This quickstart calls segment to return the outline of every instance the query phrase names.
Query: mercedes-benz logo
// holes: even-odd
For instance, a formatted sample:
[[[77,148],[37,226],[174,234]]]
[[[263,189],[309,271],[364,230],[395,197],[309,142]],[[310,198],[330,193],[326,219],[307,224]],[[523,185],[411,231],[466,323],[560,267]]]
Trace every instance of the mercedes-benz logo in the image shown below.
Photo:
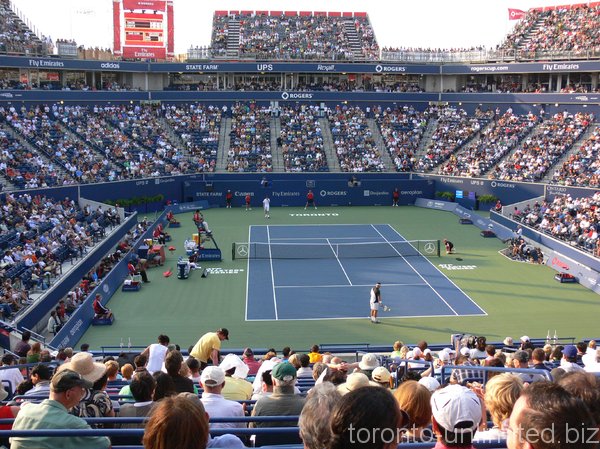
[[[248,254],[248,246],[246,245],[239,245],[237,248],[237,254],[243,257],[246,257]]]
[[[424,245],[424,249],[425,253],[430,254],[436,253],[435,252],[436,250],[436,246],[433,242],[429,242]]]

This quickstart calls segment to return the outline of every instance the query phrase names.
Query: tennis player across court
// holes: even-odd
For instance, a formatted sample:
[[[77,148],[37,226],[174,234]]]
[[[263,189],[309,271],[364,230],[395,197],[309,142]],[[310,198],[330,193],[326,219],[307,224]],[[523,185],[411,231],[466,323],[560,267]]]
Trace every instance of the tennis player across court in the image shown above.
[[[370,295],[370,318],[371,322],[377,324],[381,322],[378,319],[378,314],[379,308],[381,304],[381,283],[377,282],[371,290]]]

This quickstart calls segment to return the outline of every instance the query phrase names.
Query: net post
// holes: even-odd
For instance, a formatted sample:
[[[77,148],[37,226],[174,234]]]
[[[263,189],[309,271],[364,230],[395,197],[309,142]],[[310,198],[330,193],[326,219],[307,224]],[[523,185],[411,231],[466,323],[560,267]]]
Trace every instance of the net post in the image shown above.
[[[441,255],[440,251],[441,243],[440,239],[439,238],[437,241],[437,257],[440,257]]]
[[[232,245],[232,260],[235,260],[235,242],[233,242]]]

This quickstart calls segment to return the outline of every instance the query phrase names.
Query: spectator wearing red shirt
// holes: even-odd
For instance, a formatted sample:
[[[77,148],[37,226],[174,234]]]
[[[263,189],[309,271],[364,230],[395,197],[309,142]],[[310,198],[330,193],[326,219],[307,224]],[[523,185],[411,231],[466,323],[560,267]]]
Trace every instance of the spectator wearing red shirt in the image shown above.
[[[248,376],[255,376],[259,369],[261,364],[254,358],[254,354],[251,348],[245,348],[243,355],[242,361],[249,367]]]
[[[111,310],[107,308],[102,304],[101,299],[102,301],[102,297],[100,294],[96,294],[95,298],[93,302],[93,308],[95,315],[96,318],[111,318],[112,314]]]

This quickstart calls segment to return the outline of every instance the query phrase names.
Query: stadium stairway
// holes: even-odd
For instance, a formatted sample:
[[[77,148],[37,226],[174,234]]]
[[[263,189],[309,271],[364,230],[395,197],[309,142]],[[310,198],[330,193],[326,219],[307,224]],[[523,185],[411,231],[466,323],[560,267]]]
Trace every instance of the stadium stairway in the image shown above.
[[[528,45],[531,40],[532,36],[538,33],[540,28],[543,24],[545,20],[545,16],[544,18],[539,18],[529,29],[522,40],[519,42],[518,47],[519,50],[526,50]]]
[[[167,134],[169,141],[176,145],[176,147],[181,149],[183,154],[188,159],[190,155],[187,146],[183,141],[179,135],[173,130],[167,121],[164,117],[159,117],[158,120]]]
[[[355,60],[363,58],[362,50],[362,46],[357,32],[353,20],[348,20],[344,22],[344,29],[349,41],[350,47],[353,53]]]
[[[330,172],[341,172],[340,164],[334,147],[332,133],[327,118],[319,118],[319,124],[322,130],[323,142],[323,147],[327,160]]]
[[[600,122],[595,122],[590,124],[587,129],[572,147],[569,151],[568,151],[560,158],[557,161],[553,166],[559,170],[563,163],[567,161],[570,157],[578,152],[583,144],[589,139],[596,128],[600,126]],[[552,183],[553,178],[554,176],[555,170],[549,170],[546,176],[539,182],[546,183]]]
[[[281,122],[279,117],[272,117],[270,121],[270,139],[272,158],[272,166],[274,172],[284,172],[284,165],[282,151],[281,147],[277,145],[277,139],[281,133]]]
[[[503,162],[510,159],[517,151],[522,148],[522,141],[517,145],[510,151],[503,156],[503,157],[496,161],[496,163],[489,167],[489,169],[485,172],[481,175],[494,172],[496,167]],[[528,139],[534,137],[542,132],[540,125],[544,123],[539,121],[526,137]]]
[[[47,154],[39,149],[33,145],[18,132],[13,128],[10,125],[2,124],[1,129],[16,140],[24,147],[30,150],[32,154],[36,155],[42,158],[47,165],[51,165],[54,167],[54,171],[62,177],[69,179],[73,179],[67,172],[61,164],[51,161]]]
[[[438,119],[432,118],[427,122],[426,129],[418,146],[414,156],[417,160],[423,155],[431,140],[431,137],[436,129],[438,123]]]
[[[95,159],[100,162],[104,159],[105,155],[100,152],[98,147],[85,140],[82,136],[74,132],[59,121],[55,121],[54,123],[57,124],[64,134],[69,135],[73,139],[84,145],[86,147],[94,151],[95,155],[96,155]],[[114,161],[107,158],[109,161],[109,166],[117,172],[119,172],[123,167],[117,167]]]
[[[231,118],[223,117],[221,121],[220,130],[217,161],[216,172],[225,172],[227,168],[227,153],[229,149],[231,140],[230,135],[232,124]]]
[[[374,118],[370,118],[366,120],[368,125],[372,133],[376,146],[380,153],[382,162],[385,166],[384,172],[396,171],[394,170],[395,165],[386,146],[378,126]]]
[[[228,35],[227,46],[227,57],[238,57],[240,50],[240,23],[238,19],[234,18],[229,18],[227,26]]]

